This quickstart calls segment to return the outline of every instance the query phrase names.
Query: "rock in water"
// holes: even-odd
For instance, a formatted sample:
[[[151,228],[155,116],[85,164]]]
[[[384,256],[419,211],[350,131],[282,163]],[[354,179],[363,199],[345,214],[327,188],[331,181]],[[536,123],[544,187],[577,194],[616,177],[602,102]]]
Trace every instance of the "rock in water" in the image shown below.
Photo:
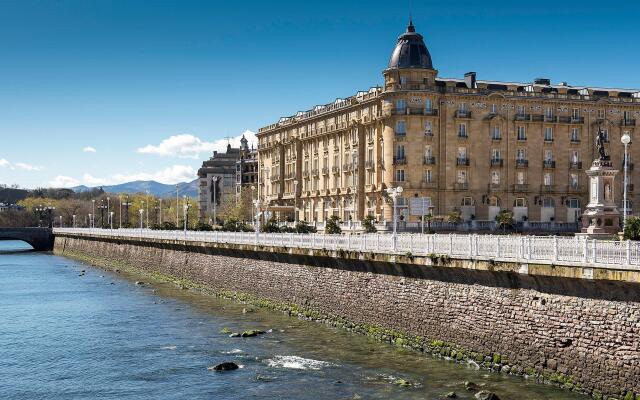
[[[474,391],[479,389],[479,386],[473,382],[469,381],[465,381],[464,384],[465,388],[470,391]]]
[[[207,368],[210,370],[219,371],[229,371],[238,369],[239,367],[238,365],[232,362],[224,362],[215,366]]]
[[[250,330],[242,332],[241,337],[253,337],[262,334],[266,333],[265,332],[260,330]]]
[[[138,285],[144,285],[144,282],[140,281],[136,281],[135,284]]]
[[[453,392],[449,392],[443,395],[443,398],[457,398],[457,394],[456,393],[452,391]]]
[[[483,390],[475,394],[475,398],[479,400],[500,400],[500,399],[495,393],[488,391]]]

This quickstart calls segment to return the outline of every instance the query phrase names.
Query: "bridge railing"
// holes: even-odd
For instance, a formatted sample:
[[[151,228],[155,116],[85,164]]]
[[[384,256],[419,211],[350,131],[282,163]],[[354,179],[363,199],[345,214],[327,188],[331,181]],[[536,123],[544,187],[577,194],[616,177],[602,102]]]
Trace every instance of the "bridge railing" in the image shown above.
[[[156,239],[193,242],[206,242],[299,248],[353,251],[422,256],[443,255],[458,259],[478,259],[527,263],[532,262],[538,263],[592,267],[596,266],[623,269],[640,270],[640,243],[628,241],[598,240],[581,237],[487,235],[467,234],[399,234],[395,237],[391,234],[345,234],[341,235],[237,232],[162,231],[142,229],[117,229],[55,228],[53,234],[60,233],[133,238]]]

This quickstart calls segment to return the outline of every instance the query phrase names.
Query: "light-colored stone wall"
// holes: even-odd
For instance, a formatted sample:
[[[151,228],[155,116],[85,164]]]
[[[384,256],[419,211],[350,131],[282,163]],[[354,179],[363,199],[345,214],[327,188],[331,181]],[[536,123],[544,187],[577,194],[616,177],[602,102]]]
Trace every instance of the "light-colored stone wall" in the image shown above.
[[[345,325],[364,332],[381,332],[384,339],[461,359],[475,359],[483,366],[509,373],[536,375],[571,388],[592,392],[596,397],[602,393],[615,395],[620,398],[629,391],[640,394],[640,305],[636,283],[605,281],[526,275],[488,270],[420,266],[387,262],[377,262],[317,255],[313,256],[289,254],[287,248],[251,251],[246,247],[220,246],[201,244],[185,247],[183,243],[168,241],[151,243],[110,239],[96,240],[58,234],[54,248],[58,254],[127,264],[148,272],[158,272],[205,285],[215,291],[245,293],[278,303],[295,305],[307,315],[323,321],[349,321]]]

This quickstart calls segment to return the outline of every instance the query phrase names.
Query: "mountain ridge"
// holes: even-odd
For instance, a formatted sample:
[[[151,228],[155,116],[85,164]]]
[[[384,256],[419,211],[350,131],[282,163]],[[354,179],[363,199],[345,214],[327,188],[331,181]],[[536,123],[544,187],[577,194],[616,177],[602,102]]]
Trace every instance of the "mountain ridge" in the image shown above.
[[[157,197],[166,197],[175,196],[176,192],[176,184],[165,184],[152,180],[145,181],[140,180],[114,185],[107,185],[91,187],[84,185],[80,185],[69,188],[75,192],[84,192],[92,189],[101,187],[106,193],[126,193],[130,194],[139,193],[144,193],[148,192]],[[198,193],[198,179],[188,182],[182,182],[177,184],[178,188],[178,196],[186,195],[190,197],[195,197]]]

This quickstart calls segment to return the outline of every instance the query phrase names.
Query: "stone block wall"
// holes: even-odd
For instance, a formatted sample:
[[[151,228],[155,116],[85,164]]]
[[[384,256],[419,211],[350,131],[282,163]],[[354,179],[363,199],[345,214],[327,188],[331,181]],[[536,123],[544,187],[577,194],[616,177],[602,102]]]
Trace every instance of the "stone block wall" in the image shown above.
[[[605,393],[621,399],[628,393],[640,393],[640,285],[632,283],[524,275],[508,272],[422,266],[405,266],[393,263],[348,260],[323,256],[305,257],[267,251],[216,247],[210,244],[187,246],[179,243],[163,242],[156,243],[57,236],[55,244],[56,252],[63,255],[77,255],[129,264],[148,272],[157,272],[196,282],[214,290],[240,292],[282,303],[295,304],[323,315],[342,318],[356,325],[380,327],[424,340],[425,347],[444,346],[468,357],[491,356],[494,370],[506,365],[513,372],[544,376],[569,388],[579,388],[598,397]]]

